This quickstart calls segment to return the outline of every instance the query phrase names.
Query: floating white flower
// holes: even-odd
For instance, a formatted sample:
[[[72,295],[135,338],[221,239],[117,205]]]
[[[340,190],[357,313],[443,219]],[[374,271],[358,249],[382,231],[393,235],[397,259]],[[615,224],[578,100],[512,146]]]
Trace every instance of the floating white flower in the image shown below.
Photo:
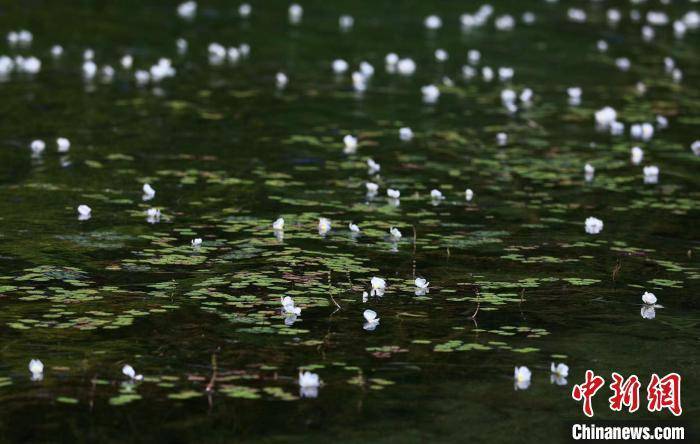
[[[137,374],[132,366],[128,364],[125,364],[122,369],[122,373],[126,376],[133,380],[138,381],[144,380],[143,379],[143,375],[141,374]]]
[[[644,154],[643,150],[640,147],[636,146],[631,149],[631,162],[636,165],[640,164],[643,160]]]
[[[350,223],[349,226],[349,230],[353,233],[360,233],[361,231],[358,225],[353,223]]]
[[[396,65],[399,74],[404,75],[411,75],[415,72],[416,68],[416,64],[412,59],[408,58],[403,58],[405,59],[400,59]]]
[[[414,283],[417,288],[422,289],[426,289],[429,287],[429,283],[426,279],[422,278],[418,277],[420,278],[416,278]]]
[[[58,148],[58,152],[61,153],[67,153],[70,148],[70,140],[69,140],[64,137],[60,137],[56,139],[56,145]]]
[[[497,143],[499,146],[503,146],[507,144],[508,138],[507,134],[503,132],[499,132],[498,134],[497,132],[496,139]]]
[[[644,184],[654,184],[658,183],[659,169],[657,166],[652,165],[650,166],[646,166],[643,168],[644,180]]]
[[[441,191],[437,189],[433,189],[430,193],[431,199],[434,203],[438,203],[443,200],[444,200],[444,197]]]
[[[186,53],[188,49],[189,45],[187,40],[183,38],[180,38],[176,39],[176,47],[178,54],[182,55]]]
[[[281,217],[274,221],[272,225],[274,231],[275,230],[284,230],[285,220]]]
[[[374,310],[366,309],[363,313],[363,317],[365,318],[366,322],[363,327],[366,331],[371,331],[375,330],[378,325],[380,320],[377,316],[377,314]]]
[[[331,229],[331,221],[327,218],[321,217],[320,219],[319,217],[318,227],[318,231],[320,235],[324,235],[328,233]]]
[[[318,374],[312,373],[307,371],[302,373],[300,370],[299,374],[298,383],[300,387],[300,395],[303,397],[312,398],[316,398],[318,395],[318,388],[320,387],[321,383],[320,379]]]
[[[508,81],[512,79],[514,75],[514,69],[510,67],[499,67],[498,70],[498,74],[499,80],[504,81]]]
[[[390,188],[388,189],[387,190],[387,196],[390,198],[395,199],[399,199],[400,197],[400,191],[395,189]]]
[[[596,234],[600,233],[603,229],[603,221],[594,217],[588,217],[585,221],[585,229],[586,233],[591,234]]]
[[[91,209],[89,206],[82,204],[83,205],[79,205],[77,209],[78,213],[78,219],[82,221],[87,220],[91,218]]]
[[[293,298],[289,296],[286,296],[282,298],[281,297],[281,301],[284,312],[286,314],[300,315],[301,312],[301,308],[295,306]]]
[[[288,13],[290,23],[295,24],[299,23],[301,21],[303,14],[303,7],[298,4],[295,3],[289,6]]]
[[[567,12],[567,15],[570,21],[578,23],[583,23],[587,20],[587,16],[586,12],[582,9],[578,8],[569,8]]]
[[[196,239],[192,239],[191,242],[192,247],[197,248],[201,246],[203,241],[202,238],[194,238]]]
[[[515,386],[516,389],[524,390],[528,388],[530,384],[531,380],[531,371],[525,366],[518,367],[516,366],[514,370],[514,374]]]
[[[402,234],[399,229],[395,227],[391,227],[389,231],[390,234],[394,241],[395,240],[400,240],[402,236]]]
[[[449,56],[447,52],[443,49],[440,48],[435,50],[434,54],[436,61],[440,62],[444,62],[448,60]]]
[[[284,89],[288,83],[288,78],[286,74],[282,72],[278,72],[275,77],[276,81],[276,87],[279,89]]]
[[[31,379],[34,381],[39,381],[43,379],[44,366],[41,360],[37,359],[31,359],[28,366],[30,373],[32,374]]]
[[[469,49],[467,53],[467,57],[469,62],[473,65],[478,64],[481,58],[481,52],[475,49]]]
[[[421,88],[421,92],[423,97],[423,101],[427,103],[435,103],[438,99],[440,95],[439,89],[437,86],[430,84],[432,85],[426,85]]]
[[[371,296],[382,296],[386,288],[386,282],[384,279],[377,277],[372,277],[370,282],[371,286],[371,293],[370,291]]]
[[[352,73],[352,79],[353,87],[356,92],[360,93],[364,92],[367,88],[367,78],[362,72],[356,71]]]
[[[367,162],[369,174],[373,174],[378,173],[381,169],[381,168],[380,164],[374,161],[374,160],[370,158],[366,160],[368,161]]]
[[[41,154],[45,149],[46,145],[44,141],[42,140],[35,140],[31,142],[30,147],[31,151],[36,155]]]
[[[252,6],[248,3],[241,3],[243,4],[239,5],[238,11],[239,15],[243,18],[245,18],[249,17],[252,12]]]
[[[504,15],[496,18],[494,24],[497,30],[502,31],[508,31],[513,29],[515,25],[515,19],[510,15]]]
[[[148,71],[142,70],[137,70],[134,74],[135,82],[136,80],[137,85],[142,86],[146,84],[150,81],[150,74]]]
[[[195,17],[197,10],[197,3],[194,1],[187,1],[178,5],[177,10],[178,15],[183,18],[187,19],[191,19]]]
[[[589,182],[594,178],[595,172],[595,167],[588,163],[587,162],[584,166],[584,172],[585,180]]]
[[[353,28],[354,24],[354,19],[352,16],[348,15],[341,15],[339,18],[339,28],[343,31],[347,31]]]
[[[161,213],[160,209],[156,208],[149,208],[146,213],[147,215],[147,222],[153,224],[157,223],[160,221]]]
[[[366,182],[365,185],[367,193],[370,194],[374,195],[377,193],[379,186],[379,185],[373,182]]]
[[[474,192],[470,189],[466,189],[465,192],[465,197],[468,202],[472,200],[474,195]]]
[[[410,141],[413,137],[413,132],[411,128],[407,127],[403,127],[399,129],[399,136],[400,140],[405,141]],[[698,141],[699,146],[700,145],[700,141]]]
[[[369,63],[365,61],[362,61],[359,66],[360,72],[366,80],[373,76],[375,71],[373,66]]]
[[[494,73],[492,68],[488,66],[484,66],[481,70],[482,77],[484,81],[488,82],[492,81],[494,77]]]
[[[648,292],[644,291],[646,292],[642,295],[642,300],[644,304],[651,305],[652,305],[656,304],[657,300],[657,298],[654,293]]]
[[[442,24],[442,21],[440,17],[436,15],[430,15],[424,19],[424,26],[428,29],[434,30],[437,29],[441,28]]]
[[[658,129],[665,129],[669,126],[668,119],[664,116],[660,115],[656,115],[656,122]]]
[[[332,62],[332,66],[333,72],[337,74],[341,74],[347,71],[349,67],[348,63],[345,60],[341,59],[337,59]]]
[[[630,133],[632,138],[647,141],[653,137],[654,133],[654,126],[650,123],[646,122],[641,124],[635,124],[630,127]]]
[[[617,113],[612,107],[607,106],[595,112],[595,120],[598,125],[602,127],[609,127],[612,123],[616,121]]]
[[[64,51],[62,46],[60,45],[53,45],[51,49],[51,54],[54,58],[58,58],[62,56],[63,52]]]
[[[530,103],[534,94],[534,92],[529,88],[524,88],[521,92],[519,96],[520,101],[526,104]]]
[[[347,154],[351,154],[356,152],[358,144],[357,138],[349,134],[345,136],[344,136],[343,140],[344,146],[345,144],[344,151]]]
[[[621,57],[616,59],[615,58],[615,63],[618,69],[622,71],[627,71],[631,68],[631,64],[630,60],[626,57]]]
[[[153,199],[156,193],[155,189],[150,185],[151,184],[145,183],[142,188],[143,194],[142,199],[145,201]]]
[[[566,364],[562,363],[556,364],[553,361],[550,368],[551,372],[550,379],[551,383],[554,383],[561,386],[567,384],[567,379],[569,372],[569,368]]]
[[[697,156],[700,156],[700,140],[697,140],[693,142],[690,147],[692,152]]]
[[[362,296],[362,302],[365,303],[367,302],[369,297],[369,293],[365,291],[363,291]]]
[[[394,67],[398,64],[399,60],[399,56],[395,53],[388,53],[385,57],[385,63],[387,67]]]
[[[569,87],[568,89],[567,87],[567,92],[569,100],[569,104],[575,106],[580,104],[581,100],[582,93],[582,89],[579,87]]]

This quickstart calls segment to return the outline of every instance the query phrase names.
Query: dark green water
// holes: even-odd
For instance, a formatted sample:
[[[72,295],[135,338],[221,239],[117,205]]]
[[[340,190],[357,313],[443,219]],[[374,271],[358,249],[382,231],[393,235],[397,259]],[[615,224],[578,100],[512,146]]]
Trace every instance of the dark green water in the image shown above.
[[[571,390],[589,368],[609,380],[611,371],[640,376],[642,407],[636,414],[610,412],[607,387],[594,398],[595,419],[673,419],[669,411],[650,413],[643,407],[650,374],[681,373],[683,381],[681,422],[691,427],[700,420],[700,304],[699,158],[688,148],[700,135],[700,31],[675,39],[670,26],[658,27],[654,41],[645,42],[626,2],[494,2],[494,16],[512,13],[518,22],[512,31],[495,31],[492,24],[466,32],[459,29],[459,14],[476,11],[480,3],[398,1],[306,2],[302,24],[289,26],[286,2],[254,2],[251,18],[242,21],[233,2],[201,1],[195,21],[178,19],[172,2],[25,1],[0,4],[0,32],[27,28],[35,34],[31,48],[19,49],[0,42],[0,55],[37,55],[43,70],[32,78],[14,72],[0,87],[0,440],[7,442],[424,442],[561,442],[568,438],[567,423],[584,420],[580,404],[571,399]],[[626,126],[666,116],[670,124],[646,143],[595,131],[593,112],[612,105]],[[508,82],[462,79],[468,48],[482,51],[481,66],[513,66],[516,76]],[[353,70],[365,59],[377,70],[363,96],[353,92],[349,73],[337,79],[329,67],[334,58],[346,59]],[[251,45],[251,55],[234,65],[210,66],[206,54],[210,42]],[[156,85],[136,86],[132,71],[151,67],[161,57],[171,58],[178,74]],[[81,76],[82,52],[94,48],[96,63],[116,68],[114,80],[86,82]],[[501,89],[533,89],[533,103],[510,116],[500,102]],[[390,51],[415,60],[419,68],[411,78],[385,73],[384,56]],[[316,398],[301,398],[296,376],[302,366],[324,380]],[[422,104],[420,87],[446,77],[451,79],[435,105]],[[303,311],[293,326],[285,325],[279,297],[289,295]],[[665,10],[674,20],[696,5],[680,2],[666,7],[655,1],[635,8]],[[372,275],[387,279],[386,295],[361,302]],[[527,365],[533,374],[528,390],[514,390],[513,366]],[[653,320],[641,317],[643,291],[655,292],[660,305]],[[551,361],[570,365],[567,385],[549,383]],[[581,25],[565,20],[570,5],[585,6],[589,21]],[[626,17],[616,28],[605,23],[605,7],[618,6]],[[363,310],[375,309],[382,321],[374,331],[363,330]],[[43,381],[32,381],[26,365],[34,357],[45,364]],[[583,221],[591,215],[605,221],[602,233],[586,235]],[[684,73],[679,83],[664,71],[664,57],[672,57]],[[431,12],[442,16],[443,28],[429,33],[421,23]],[[343,155],[343,135],[359,136],[358,154]],[[355,29],[341,34],[337,17],[344,12],[355,16]],[[658,165],[659,183],[644,184],[642,166]],[[419,275],[431,281],[430,293],[416,297],[413,281]],[[566,87],[582,87],[582,104],[568,105]],[[376,199],[366,200],[364,182],[371,179],[381,185]],[[283,240],[277,240],[270,224],[281,215],[286,221]],[[145,378],[133,384],[120,372],[125,362]],[[28,144],[38,138],[48,143],[42,155],[33,157]],[[630,163],[630,147],[639,145],[645,152],[641,165]],[[92,207],[92,218],[79,222],[75,208],[82,203]],[[70,138],[69,154],[56,154],[55,137]],[[159,223],[148,224],[144,212],[153,206],[163,212]],[[134,69],[124,72],[118,61],[125,52],[134,55]],[[400,207],[387,203],[386,188],[401,190]],[[331,233],[318,235],[318,217],[332,219]],[[287,89],[275,90],[275,72],[289,75]],[[633,63],[626,73],[615,68],[615,58],[625,56]],[[179,36],[189,41],[189,52],[179,56],[174,43]],[[366,159],[381,163],[380,176],[367,175]],[[432,55],[437,47],[449,51],[450,59],[440,65]],[[142,202],[143,182],[158,190],[154,199]],[[596,167],[595,179],[586,183],[582,169],[587,162]],[[399,141],[398,128],[412,127],[414,140]],[[54,60],[48,52],[54,43],[64,46],[64,56]],[[440,188],[446,199],[432,206],[429,193]],[[358,222],[363,235],[352,238],[346,224]],[[521,23],[525,9],[537,14],[534,25]],[[394,225],[404,236],[394,243],[387,232]],[[609,41],[607,54],[595,50],[598,39]],[[496,145],[498,132],[509,133],[507,146]],[[189,246],[195,236],[204,239],[200,249]],[[465,188],[474,189],[474,200],[465,202]]]

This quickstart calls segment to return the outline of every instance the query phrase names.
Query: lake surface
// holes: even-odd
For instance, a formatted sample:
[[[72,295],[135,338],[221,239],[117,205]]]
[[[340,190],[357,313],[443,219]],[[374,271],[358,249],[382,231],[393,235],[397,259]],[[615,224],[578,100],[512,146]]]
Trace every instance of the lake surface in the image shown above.
[[[611,372],[640,376],[643,408],[633,414],[610,411],[607,386],[593,399],[596,420],[674,420],[668,411],[650,413],[643,407],[651,373],[683,375],[683,415],[675,420],[691,427],[700,420],[700,302],[700,158],[689,148],[700,136],[700,31],[691,29],[676,38],[671,24],[656,27],[653,41],[642,37],[648,10],[665,11],[673,21],[699,5],[685,2],[493,2],[494,11],[483,26],[461,29],[460,13],[476,13],[481,3],[406,1],[304,2],[303,20],[291,26],[285,2],[254,2],[251,17],[241,19],[237,3],[201,0],[194,20],[182,19],[172,2],[25,1],[0,5],[0,33],[28,28],[34,37],[30,47],[0,42],[0,56],[35,55],[43,62],[37,75],[13,72],[0,83],[0,440],[6,442],[469,442],[564,442],[569,423],[586,419],[570,392],[589,368],[609,380]],[[212,41],[228,47],[249,43],[251,53],[236,62],[211,63],[206,52]],[[162,56],[172,60],[175,76],[138,86],[133,72],[152,67]],[[413,59],[418,67],[411,77],[387,72],[384,59],[390,51]],[[615,109],[624,134],[596,128],[594,113],[608,105]],[[363,60],[375,66],[364,93],[354,92],[351,74]],[[529,103],[516,98],[510,113],[500,99],[504,88],[519,94],[527,87],[534,93]],[[317,390],[299,390],[299,369],[318,374],[323,383]],[[86,48],[93,48],[98,74],[88,81],[81,72]],[[474,79],[462,76],[470,48],[481,51]],[[632,124],[651,122],[653,139],[632,140]],[[565,381],[550,379],[550,362],[565,362],[571,370]],[[386,280],[385,295],[363,297],[374,275]],[[526,366],[533,372],[530,384],[514,384],[513,367]],[[422,101],[421,86],[437,84],[441,93],[435,104]],[[295,318],[281,312],[283,296],[291,296],[302,313]],[[381,320],[374,330],[363,328],[363,310],[374,309]],[[577,24],[566,17],[569,6],[583,7],[588,21]],[[516,20],[513,30],[496,30],[493,21],[507,13]],[[593,236],[584,229],[588,216],[603,220],[603,230]],[[27,368],[30,359],[41,359],[45,371],[35,381]],[[341,33],[337,22],[341,13],[354,16],[354,28]],[[422,21],[431,13],[442,17],[441,29],[427,30]],[[330,63],[340,57],[350,64],[348,72],[335,76]],[[344,153],[344,135],[358,137],[357,153]],[[662,307],[643,306],[641,295],[653,291]],[[609,24],[605,11],[614,6],[623,16],[617,25]],[[567,87],[582,88],[580,104],[570,104]],[[71,151],[57,154],[56,137],[69,138]],[[637,145],[645,153],[639,165],[631,162],[630,149]],[[643,166],[659,167],[657,181],[644,179]],[[129,363],[144,380],[132,381],[121,372]],[[76,209],[81,203],[93,209],[89,219],[80,221]],[[415,291],[416,276],[430,280],[429,292]],[[682,71],[682,80],[664,67],[666,56]],[[513,67],[513,79],[499,80],[498,67]],[[330,218],[331,230],[319,235],[318,218]],[[142,199],[144,182],[157,190],[152,200]],[[44,139],[47,149],[34,155],[29,144]],[[399,140],[401,127],[412,127],[413,140]],[[285,89],[275,87],[278,71],[289,78]],[[129,53],[134,67],[123,70],[118,60]],[[366,181],[380,185],[376,196],[367,196]],[[367,171],[369,157],[382,166],[378,174]],[[283,232],[271,229],[278,216],[286,219]],[[104,64],[115,68],[111,81],[101,75]],[[399,201],[386,198],[388,187],[401,191]],[[621,56],[631,61],[627,72],[615,66]],[[439,47],[450,55],[443,63],[433,57]],[[162,211],[159,220],[147,220],[150,207]],[[175,47],[178,37],[189,43],[185,54]],[[483,79],[482,67],[492,67],[494,80]],[[50,56],[54,44],[63,45],[62,57]],[[583,173],[587,162],[596,169],[592,178]],[[596,49],[601,38],[609,44],[606,53]],[[394,226],[404,235],[399,240],[388,233]],[[522,20],[527,11],[534,13],[534,24]],[[432,189],[440,190],[444,199],[432,200]],[[347,228],[358,223],[360,236]]]

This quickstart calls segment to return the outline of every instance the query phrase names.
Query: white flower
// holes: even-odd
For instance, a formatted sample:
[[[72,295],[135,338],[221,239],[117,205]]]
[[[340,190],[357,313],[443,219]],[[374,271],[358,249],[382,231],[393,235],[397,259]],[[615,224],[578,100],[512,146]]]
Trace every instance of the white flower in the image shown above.
[[[622,71],[627,71],[631,68],[631,64],[630,60],[626,57],[621,57],[616,59],[615,58],[615,63],[618,69]]]
[[[473,191],[469,188],[465,190],[465,197],[468,202],[472,200],[474,195]]]
[[[396,199],[400,198],[400,191],[395,189],[394,189],[391,188],[387,189],[387,195],[389,198]]]
[[[398,60],[396,66],[400,75],[411,75],[415,72],[416,68],[416,64],[412,59],[408,58]]]
[[[348,15],[341,15],[339,18],[339,26],[342,31],[346,31],[351,29],[354,25],[354,19],[352,16]]]
[[[697,140],[693,142],[690,147],[692,152],[697,156],[700,156],[700,140]]]
[[[38,381],[43,379],[44,366],[41,360],[35,359],[31,359],[28,366],[29,370],[32,374],[32,381]]]
[[[353,223],[350,223],[349,226],[350,231],[354,233],[360,233],[361,231],[358,225]]]
[[[442,25],[442,21],[440,17],[436,15],[430,15],[424,19],[424,26],[428,29],[439,29]]]
[[[377,277],[372,277],[370,282],[371,284],[371,293],[370,291],[371,296],[382,296],[386,288],[386,283],[384,279]]]
[[[593,176],[595,173],[595,167],[588,163],[587,162],[584,166],[584,171],[585,175],[589,176]]]
[[[407,127],[403,127],[399,129],[399,136],[400,140],[404,141],[408,141],[412,139],[413,137],[413,132],[411,128]],[[698,144],[700,144],[700,141],[698,141]],[[700,151],[700,146],[699,149]]]
[[[363,327],[366,331],[372,331],[378,326],[380,318],[377,318],[377,314],[374,310],[366,309],[363,313],[364,319],[365,317],[366,322]]]
[[[321,217],[320,219],[319,217],[318,227],[318,231],[320,235],[324,235],[328,233],[331,229],[331,222],[329,219]]]
[[[565,377],[568,377],[569,372],[569,368],[566,364],[562,363],[556,364],[553,361],[551,364],[551,372],[554,374]]]
[[[149,208],[146,213],[147,215],[147,222],[154,224],[160,221],[161,213],[160,209],[154,208]]]
[[[569,371],[569,367],[563,363],[556,364],[552,362],[550,370],[551,370],[550,381],[558,385],[566,385]]]
[[[528,388],[530,384],[531,380],[531,371],[525,366],[517,367],[516,365],[514,372],[515,388],[518,389],[523,390]]]
[[[356,92],[364,92],[367,88],[367,77],[362,73],[358,71],[352,72],[352,77],[353,87]]]
[[[368,169],[370,174],[378,173],[381,169],[381,165],[376,162],[372,159],[370,157],[367,161]]]
[[[302,18],[303,14],[303,9],[299,4],[293,3],[295,4],[290,5],[288,12],[289,17],[289,21],[293,24],[296,24],[300,22]]]
[[[402,236],[402,234],[399,229],[398,229],[395,227],[391,227],[389,231],[389,232],[391,236],[394,240],[400,240]]]
[[[312,398],[316,398],[318,395],[318,389],[321,383],[319,376],[317,374],[306,371],[307,372],[303,372],[299,371],[299,378],[298,382],[300,387],[300,395],[303,397]]]
[[[644,184],[654,184],[658,183],[659,169],[657,166],[652,165],[650,166],[646,166],[643,168],[644,180]]]
[[[436,49],[434,53],[435,59],[439,62],[444,62],[448,60],[449,56],[447,52],[443,49]]]
[[[425,279],[420,277],[415,279],[415,286],[420,289],[427,289],[429,286],[429,282]]]
[[[567,92],[569,100],[569,104],[574,105],[578,105],[581,103],[582,89],[579,87],[569,87],[568,89],[567,87]]]
[[[444,199],[444,197],[440,190],[434,189],[432,189],[430,195],[431,195],[431,199],[436,200],[440,200]]]
[[[142,70],[138,70],[134,72],[134,77],[136,81],[137,85],[141,86],[147,84],[150,80],[150,74],[148,71]]]
[[[511,67],[499,67],[498,70],[498,74],[499,80],[503,81],[507,81],[511,79],[514,75],[514,69]]]
[[[202,244],[202,239],[200,238],[194,238],[196,239],[192,239],[191,243],[192,247],[194,247],[196,248],[201,246]]]
[[[530,88],[526,88],[521,91],[521,92],[519,96],[520,101],[524,103],[528,103],[531,101],[534,94],[532,90]]]
[[[246,3],[242,3],[238,8],[238,12],[241,17],[245,18],[249,17],[252,11],[252,8],[250,4]]]
[[[372,194],[376,194],[378,190],[379,187],[378,184],[377,184],[373,182],[366,182],[365,184],[367,192],[367,193]]]
[[[636,146],[631,149],[631,162],[636,165],[640,164],[643,160],[644,154],[643,150],[640,147]]]
[[[469,63],[474,64],[472,65],[479,63],[479,62],[481,58],[481,52],[475,49],[471,49],[467,51],[467,56]]]
[[[388,66],[394,66],[398,64],[399,60],[399,56],[395,53],[388,53],[385,57],[385,64]]]
[[[56,139],[57,148],[59,153],[63,153],[68,152],[68,151],[70,147],[70,142],[67,138],[61,137],[60,137]]]
[[[351,154],[355,152],[356,152],[358,143],[357,138],[349,134],[345,136],[344,135],[343,142],[345,146],[344,151],[347,154]]]
[[[347,71],[349,67],[348,63],[345,60],[341,59],[337,59],[332,62],[332,66],[333,72],[337,74],[341,74]]]
[[[299,372],[299,380],[298,382],[301,387],[319,387],[321,382],[318,374],[312,373],[307,371],[305,372]]]
[[[508,137],[506,133],[502,132],[499,132],[496,136],[496,140],[498,145],[501,146],[503,146],[507,144]]]
[[[515,25],[515,19],[510,15],[503,15],[496,18],[494,22],[496,29],[500,31],[508,31],[513,29]]]
[[[585,221],[585,229],[586,233],[591,234],[597,234],[601,232],[603,228],[603,221],[594,217],[588,217]]]
[[[632,138],[646,141],[650,140],[653,136],[654,132],[654,126],[650,123],[646,122],[641,124],[635,124],[630,127],[630,133]]]
[[[645,292],[642,296],[642,300],[644,304],[650,305],[654,305],[657,301],[657,297],[653,293],[649,292]]]
[[[82,221],[90,219],[91,215],[91,209],[89,206],[82,204],[83,205],[79,205],[77,209],[78,213],[78,219]]]
[[[616,121],[617,113],[612,107],[607,106],[595,112],[595,117],[596,123],[600,126],[605,127],[609,127],[612,123]]]
[[[196,15],[197,9],[197,3],[194,1],[187,1],[178,5],[177,10],[178,15],[183,18],[188,19],[192,19]]]
[[[437,101],[440,95],[440,92],[437,86],[431,84],[431,85],[422,86],[421,91],[423,98],[424,102],[433,103]]]
[[[284,228],[285,220],[281,217],[280,217],[273,222],[272,226],[274,230],[283,230]]]
[[[42,140],[35,140],[31,142],[30,147],[33,153],[35,154],[39,154],[43,152],[45,148],[45,142]]]
[[[286,314],[300,315],[301,311],[301,308],[295,306],[293,298],[289,296],[286,296],[281,299],[282,306],[285,313]]]
[[[363,76],[366,80],[367,79],[373,76],[375,71],[373,66],[369,63],[365,61],[362,61],[359,66],[360,72]]]
[[[365,291],[363,291],[362,296],[362,302],[365,303],[367,302],[369,297],[369,293]]]
[[[279,71],[276,75],[276,85],[278,89],[284,89],[286,86],[288,82],[288,78],[285,73]]]
[[[56,58],[60,57],[63,53],[63,48],[62,46],[57,44],[58,45],[53,45],[51,49],[51,55]]]
[[[126,376],[133,380],[139,381],[143,379],[143,375],[139,374],[136,374],[135,370],[134,369],[131,365],[125,364],[122,369],[122,373]]]
[[[155,189],[149,184],[147,183],[143,185],[142,190],[144,194],[143,195],[143,200],[149,200],[153,198],[156,193]]]

